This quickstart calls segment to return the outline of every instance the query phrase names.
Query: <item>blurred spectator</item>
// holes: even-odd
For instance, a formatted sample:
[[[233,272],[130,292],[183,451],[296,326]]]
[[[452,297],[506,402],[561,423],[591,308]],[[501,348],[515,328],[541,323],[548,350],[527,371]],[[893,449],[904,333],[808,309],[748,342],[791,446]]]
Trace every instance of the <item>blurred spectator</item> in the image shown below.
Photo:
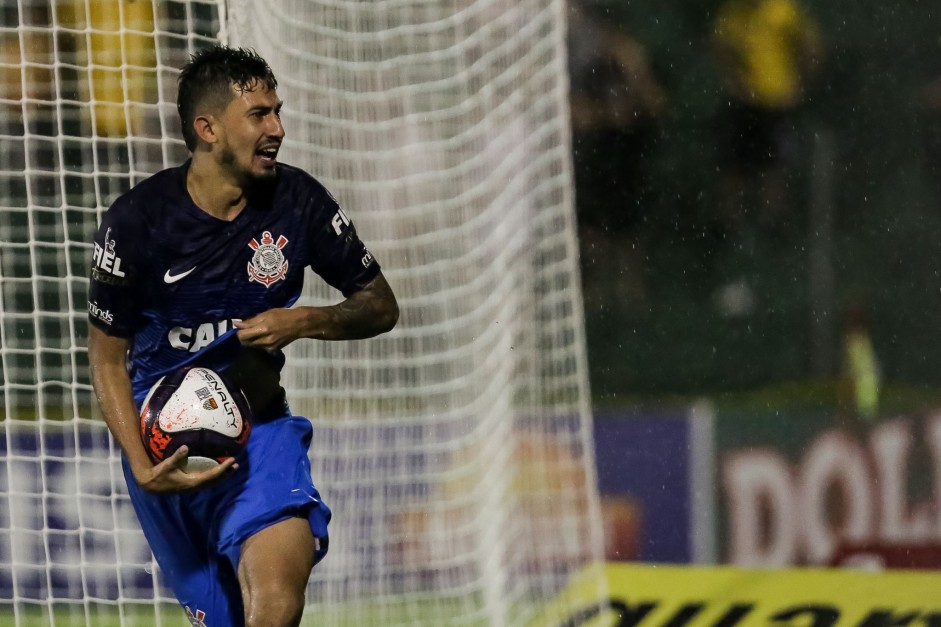
[[[55,144],[49,138],[56,133],[55,116],[54,62],[52,53],[54,46],[49,8],[45,5],[23,2],[16,9],[8,8],[0,9],[0,205],[7,207],[25,207],[27,200],[27,172],[42,169],[48,172],[53,169],[55,161]],[[54,195],[53,187],[48,178],[42,183],[33,186],[34,202],[42,202]],[[7,237],[4,229],[9,227],[5,224],[0,227],[0,235]]]
[[[851,423],[860,427],[871,424],[878,417],[880,394],[881,373],[871,336],[870,327],[867,314],[859,305],[853,305],[848,308],[845,314],[842,343],[842,361],[840,387],[840,401],[841,413],[850,419]]]
[[[722,165],[719,178],[720,216],[727,234],[741,236],[745,230],[757,228],[764,232],[779,230],[790,218],[789,177],[798,155],[796,113],[804,100],[806,86],[819,67],[822,51],[822,40],[817,24],[795,0],[725,0],[719,7],[711,34],[711,48],[715,65],[728,99],[721,125]]]
[[[646,51],[640,43],[593,13],[578,0],[569,2],[568,42],[576,197],[582,265],[588,304],[593,307],[595,298],[612,296],[625,306],[642,306],[646,297],[643,243],[637,229],[644,210],[644,161],[655,131],[654,122],[666,105],[665,94],[652,72]]]
[[[43,6],[30,6],[26,4],[19,13],[0,11],[0,97],[0,101],[8,110],[5,114],[20,115],[24,100],[27,107],[35,106],[36,101],[51,101],[53,88],[52,31],[48,25],[51,21],[48,9]]]

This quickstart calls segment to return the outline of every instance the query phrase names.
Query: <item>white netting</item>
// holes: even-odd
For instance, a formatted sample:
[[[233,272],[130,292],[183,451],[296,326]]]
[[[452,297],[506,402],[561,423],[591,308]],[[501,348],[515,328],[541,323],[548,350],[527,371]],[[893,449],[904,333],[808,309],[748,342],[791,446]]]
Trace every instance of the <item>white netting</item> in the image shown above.
[[[316,482],[334,511],[330,555],[311,578],[308,625],[520,625],[583,565],[601,556],[568,158],[562,0],[440,0],[231,2],[22,1],[0,8],[0,327],[3,422],[0,427],[0,614],[13,607],[14,624],[164,624],[182,624],[142,542],[105,426],[92,417],[84,338],[89,242],[102,212],[116,195],[156,170],[185,159],[175,107],[177,69],[190,52],[218,38],[256,48],[276,70],[288,136],[280,158],[311,171],[335,193],[380,261],[399,298],[402,314],[397,330],[379,339],[349,343],[304,342],[291,347],[285,381],[294,410],[316,422],[312,457]],[[306,302],[333,302],[339,296],[312,279]]]

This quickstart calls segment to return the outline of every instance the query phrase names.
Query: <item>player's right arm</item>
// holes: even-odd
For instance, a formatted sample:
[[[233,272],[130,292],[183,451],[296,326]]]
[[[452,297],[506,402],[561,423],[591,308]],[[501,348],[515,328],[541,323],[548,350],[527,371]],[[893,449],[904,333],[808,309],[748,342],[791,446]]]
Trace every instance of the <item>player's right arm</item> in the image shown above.
[[[234,466],[234,459],[201,473],[186,473],[180,470],[188,452],[182,448],[155,466],[144,449],[140,434],[140,419],[133,395],[131,380],[127,367],[127,358],[132,339],[144,324],[140,310],[147,276],[142,259],[140,242],[146,241],[146,229],[134,207],[120,198],[104,216],[95,239],[88,298],[89,327],[88,350],[92,382],[97,400],[107,426],[129,462],[134,478],[144,489],[154,492],[173,492],[194,489],[214,480]]]
[[[129,342],[126,338],[111,336],[90,324],[88,344],[89,360],[94,391],[106,424],[127,458],[135,479],[143,489],[153,492],[175,492],[193,489],[214,481],[234,466],[234,457],[215,467],[201,473],[186,473],[180,469],[187,456],[186,448],[182,447],[169,457],[156,465],[151,462],[140,440],[140,421],[133,398],[130,378],[126,369],[126,358]]]

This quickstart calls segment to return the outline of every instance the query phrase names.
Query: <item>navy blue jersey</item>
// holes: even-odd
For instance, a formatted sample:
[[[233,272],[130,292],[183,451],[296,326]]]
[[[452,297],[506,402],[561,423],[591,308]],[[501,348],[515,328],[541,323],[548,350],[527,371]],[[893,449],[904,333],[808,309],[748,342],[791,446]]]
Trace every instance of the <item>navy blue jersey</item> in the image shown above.
[[[159,377],[182,364],[232,328],[234,320],[245,319],[272,308],[290,307],[298,299],[307,267],[346,296],[361,289],[379,274],[380,266],[359,239],[352,224],[329,192],[314,178],[300,169],[279,163],[276,179],[258,189],[241,213],[231,223],[215,218],[194,205],[186,189],[187,164],[157,173],[118,198],[104,215],[95,240],[88,306],[90,322],[108,335],[131,338],[130,371],[135,397],[140,398]],[[284,362],[280,352],[270,355],[278,370]]]

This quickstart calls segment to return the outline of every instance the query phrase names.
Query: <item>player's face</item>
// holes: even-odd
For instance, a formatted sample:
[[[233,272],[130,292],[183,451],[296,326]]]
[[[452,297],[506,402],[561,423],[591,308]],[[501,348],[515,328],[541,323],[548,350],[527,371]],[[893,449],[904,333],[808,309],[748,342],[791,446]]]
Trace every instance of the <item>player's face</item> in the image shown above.
[[[239,178],[266,179],[275,176],[278,152],[285,134],[280,117],[281,103],[275,90],[269,90],[263,84],[256,82],[249,91],[234,88],[234,96],[221,115],[224,133],[220,146],[219,158],[221,163]]]

